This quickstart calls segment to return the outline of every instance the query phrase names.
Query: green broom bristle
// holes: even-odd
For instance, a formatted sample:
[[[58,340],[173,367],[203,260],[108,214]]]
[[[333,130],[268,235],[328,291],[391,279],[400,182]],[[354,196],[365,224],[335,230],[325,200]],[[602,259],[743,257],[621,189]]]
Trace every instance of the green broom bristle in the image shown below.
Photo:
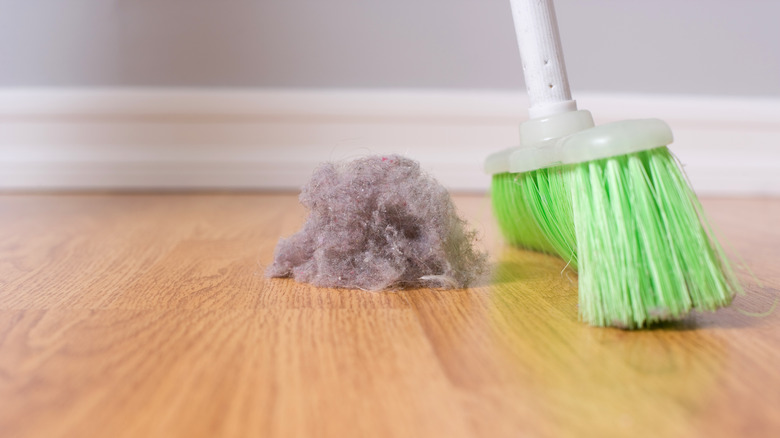
[[[572,215],[572,205],[567,183],[567,175],[563,167],[554,167],[527,173],[531,178],[526,178],[525,183],[521,183],[521,190],[528,207],[534,218],[538,227],[547,240],[547,244],[574,269],[577,269],[576,249],[576,239]]]
[[[723,251],[713,236],[697,199],[678,164],[666,146],[643,152],[584,163],[534,171],[516,175],[504,174],[494,176],[493,192],[496,212],[505,235],[516,245],[549,252],[550,248],[579,270],[580,318],[593,325],[640,328],[652,322],[682,317],[693,308],[712,310],[727,305],[740,287]],[[511,198],[511,209],[497,205]],[[512,211],[523,213],[511,220]]]
[[[553,254],[557,254],[556,250],[549,242],[543,231],[538,225],[535,212],[531,209],[532,201],[527,198],[530,193],[533,198],[533,190],[528,189],[534,173],[546,171],[544,170],[517,174],[503,173],[494,175],[492,183],[491,196],[494,212],[502,233],[510,244],[536,251]]]
[[[575,238],[573,225],[571,221],[571,206],[562,169],[558,167],[517,174],[504,173],[493,176],[492,195],[494,211],[503,234],[513,245],[537,251],[558,255],[568,261],[576,268],[574,253]]]
[[[729,304],[740,287],[723,251],[712,235],[699,203],[677,162],[666,147],[570,166],[568,170],[572,192],[573,212],[578,249],[581,318],[594,325],[611,325],[635,328],[656,321],[680,318],[693,308],[712,310]]]

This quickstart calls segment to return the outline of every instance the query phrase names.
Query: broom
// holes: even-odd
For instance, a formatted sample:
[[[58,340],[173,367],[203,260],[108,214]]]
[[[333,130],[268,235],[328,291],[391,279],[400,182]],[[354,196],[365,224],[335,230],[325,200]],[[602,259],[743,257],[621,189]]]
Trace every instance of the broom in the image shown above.
[[[578,271],[579,318],[592,325],[640,328],[657,321],[678,319],[694,309],[713,310],[729,304],[740,286],[721,247],[715,239],[698,201],[678,163],[666,146],[672,142],[672,133],[667,124],[657,119],[631,120],[595,126],[590,112],[578,109],[569,89],[552,0],[511,0],[512,8],[530,103],[529,120],[520,125],[520,146],[490,155],[485,164],[486,171],[492,175],[492,194],[494,209],[502,233],[511,244],[560,256]]]

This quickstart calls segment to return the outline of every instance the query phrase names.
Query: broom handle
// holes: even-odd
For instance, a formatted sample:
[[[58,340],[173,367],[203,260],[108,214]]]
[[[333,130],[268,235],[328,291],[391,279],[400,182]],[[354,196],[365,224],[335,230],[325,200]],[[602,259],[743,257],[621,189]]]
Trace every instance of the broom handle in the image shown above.
[[[523,66],[525,81],[529,99],[529,118],[541,118],[577,109],[576,103],[571,97],[562,50],[555,12],[552,0],[510,0],[518,43]]]

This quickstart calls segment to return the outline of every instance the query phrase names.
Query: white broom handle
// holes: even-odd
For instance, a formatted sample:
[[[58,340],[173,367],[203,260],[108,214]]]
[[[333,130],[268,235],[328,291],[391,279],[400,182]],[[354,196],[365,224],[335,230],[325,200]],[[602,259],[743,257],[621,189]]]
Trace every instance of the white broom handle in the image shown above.
[[[527,91],[529,98],[529,117],[539,118],[576,110],[576,102],[572,100],[566,72],[555,12],[552,0],[510,0],[518,43],[522,60]]]

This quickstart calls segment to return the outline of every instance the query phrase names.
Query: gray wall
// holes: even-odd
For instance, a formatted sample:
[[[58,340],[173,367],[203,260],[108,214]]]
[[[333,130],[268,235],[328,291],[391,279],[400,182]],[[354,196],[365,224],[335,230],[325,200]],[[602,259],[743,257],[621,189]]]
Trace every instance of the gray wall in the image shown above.
[[[423,88],[486,89],[516,89],[522,87],[521,73],[507,0],[87,0],[0,0],[0,87],[33,86],[131,86]],[[556,0],[572,87],[575,91],[642,92],[780,96],[780,0]]]

